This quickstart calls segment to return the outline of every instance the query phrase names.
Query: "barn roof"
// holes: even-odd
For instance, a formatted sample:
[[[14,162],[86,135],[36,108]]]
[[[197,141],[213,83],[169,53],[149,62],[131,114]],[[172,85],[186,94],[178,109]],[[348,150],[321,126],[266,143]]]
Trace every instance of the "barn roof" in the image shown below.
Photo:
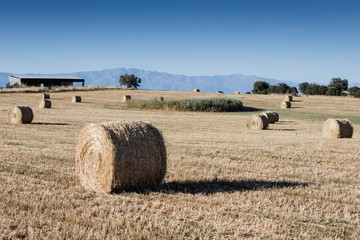
[[[48,79],[58,80],[62,79],[65,80],[80,81],[84,81],[84,79],[82,78],[66,75],[9,75],[12,77],[20,79],[45,79],[50,80]]]

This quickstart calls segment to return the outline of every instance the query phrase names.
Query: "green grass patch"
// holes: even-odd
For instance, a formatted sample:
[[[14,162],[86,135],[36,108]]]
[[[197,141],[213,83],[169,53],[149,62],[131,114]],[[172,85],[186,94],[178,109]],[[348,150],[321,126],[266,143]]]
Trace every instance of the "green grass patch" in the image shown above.
[[[226,98],[210,98],[208,99],[193,99],[171,100],[166,100],[161,101],[157,100],[150,100],[130,101],[126,103],[126,108],[147,109],[163,110],[186,111],[190,111],[213,112],[232,112],[243,111],[243,106],[242,101],[238,99]]]

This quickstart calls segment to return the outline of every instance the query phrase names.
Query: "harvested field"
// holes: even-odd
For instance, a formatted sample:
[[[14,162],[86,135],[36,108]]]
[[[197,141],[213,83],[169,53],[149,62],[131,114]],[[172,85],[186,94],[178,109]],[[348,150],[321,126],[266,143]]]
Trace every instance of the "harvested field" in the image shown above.
[[[243,239],[357,239],[360,234],[360,112],[360,99],[322,96],[294,97],[291,109],[281,109],[279,105],[279,95],[222,94],[221,97],[231,96],[242,100],[245,111],[228,113],[186,112],[151,110],[126,110],[119,99],[126,94],[130,94],[129,90],[109,90],[81,92],[51,92],[51,99],[55,107],[50,109],[38,109],[39,93],[0,93],[0,211],[0,238],[58,239],[62,238],[123,239]],[[87,123],[98,123],[112,120],[138,120],[152,123],[164,136],[167,152],[167,173],[163,183],[155,187],[113,194],[98,195],[83,189],[80,185],[75,172],[75,156],[77,140],[81,130]],[[329,118],[347,118],[353,123],[354,133],[352,139],[327,139],[322,136],[323,122]],[[215,93],[205,93],[131,90],[131,96],[137,99],[154,99],[162,96],[166,99],[210,98],[220,96]],[[263,131],[252,131],[245,126],[248,116],[270,110],[279,112],[280,121]],[[33,109],[34,118],[31,124],[12,125],[7,123],[7,110],[14,105],[28,105]],[[72,95],[81,95],[84,100],[80,105],[69,102]]]

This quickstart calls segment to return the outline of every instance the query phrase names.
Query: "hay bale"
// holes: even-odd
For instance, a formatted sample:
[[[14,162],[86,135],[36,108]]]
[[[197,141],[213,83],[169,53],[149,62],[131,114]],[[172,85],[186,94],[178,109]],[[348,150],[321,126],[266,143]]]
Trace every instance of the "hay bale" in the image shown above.
[[[50,99],[50,94],[47,93],[43,93],[43,98],[41,99]]]
[[[76,153],[76,170],[82,186],[89,190],[106,193],[115,192],[130,188],[158,184],[162,181],[166,173],[167,157],[166,150],[162,134],[153,125],[138,121],[112,121],[96,124],[90,124],[84,127],[79,137]]]
[[[8,111],[8,122],[13,124],[30,123],[32,122],[33,118],[33,112],[31,108],[27,106],[12,106]]]
[[[42,99],[39,104],[39,108],[51,108],[52,105],[50,100],[44,99]]]
[[[73,96],[72,98],[72,102],[75,102],[73,103],[77,102],[81,102],[81,97],[79,96]]]
[[[267,119],[269,124],[274,124],[276,121],[276,117],[274,113],[275,112],[265,111],[267,112],[262,112],[261,115],[265,116]]]
[[[239,91],[235,91],[234,94],[240,94],[240,92]]]
[[[275,122],[278,122],[279,120],[279,114],[276,112],[272,112],[275,116]]]
[[[193,92],[200,92],[200,90],[198,89],[194,89]]]
[[[353,134],[353,126],[351,122],[349,120],[345,119],[335,119],[331,118],[327,120],[326,120],[323,126],[323,133],[324,137],[331,138],[351,138]]]
[[[131,100],[131,96],[129,95],[124,95],[123,98],[122,102],[123,100],[123,102],[130,101]]]
[[[291,102],[289,101],[282,101],[280,105],[280,107],[284,109],[289,108],[291,108]]]
[[[290,95],[285,95],[283,100],[286,101],[287,101],[291,102],[293,99],[294,98]]]
[[[268,120],[265,116],[260,114],[261,115],[251,115],[248,119],[247,123],[247,127],[250,129],[259,129],[259,130],[263,129],[267,129],[268,127]]]

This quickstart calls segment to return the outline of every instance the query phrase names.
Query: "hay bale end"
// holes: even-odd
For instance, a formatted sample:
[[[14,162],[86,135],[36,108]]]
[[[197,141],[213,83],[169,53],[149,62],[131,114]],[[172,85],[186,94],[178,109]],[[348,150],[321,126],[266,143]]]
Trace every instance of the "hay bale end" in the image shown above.
[[[125,102],[130,101],[131,100],[131,96],[129,95],[124,95],[122,101]]]
[[[282,101],[280,105],[280,107],[284,109],[289,108],[291,108],[291,102],[289,101]]]
[[[275,112],[267,111],[266,112],[262,112],[261,115],[265,116],[267,119],[269,124],[274,124],[276,121],[276,117],[274,113]]]
[[[73,96],[72,98],[72,102],[76,103],[77,102],[81,102],[81,96]]]
[[[20,124],[24,123],[24,124],[33,122],[32,121],[34,116],[31,108],[27,106],[12,106],[8,111],[8,122],[12,124]]]
[[[264,115],[258,114],[260,115],[251,115],[248,119],[247,123],[247,127],[250,129],[254,129],[258,130],[267,129],[268,127],[268,120]]]
[[[325,121],[325,122],[323,126],[323,136],[327,138],[352,138],[353,132],[353,126],[351,122],[349,120],[345,119],[336,119],[330,118]]]
[[[166,149],[163,137],[160,131],[150,124],[139,121],[113,121],[97,124],[90,124],[84,127],[79,137],[76,153],[76,172],[83,187],[88,190],[103,193],[115,192],[131,188],[158,184],[163,180],[166,173],[167,161]]]
[[[50,99],[50,94],[47,93],[43,93],[43,98],[41,99]]]
[[[50,100],[44,99],[42,99],[39,104],[39,108],[51,108],[52,104]]]

